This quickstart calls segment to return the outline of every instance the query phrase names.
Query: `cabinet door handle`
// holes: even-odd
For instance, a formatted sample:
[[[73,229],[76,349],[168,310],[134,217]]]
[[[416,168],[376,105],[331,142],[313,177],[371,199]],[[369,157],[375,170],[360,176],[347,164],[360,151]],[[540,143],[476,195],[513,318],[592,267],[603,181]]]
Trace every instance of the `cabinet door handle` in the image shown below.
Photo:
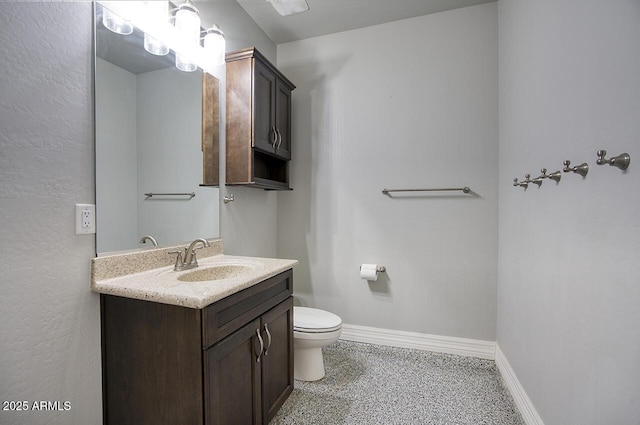
[[[280,132],[278,128],[276,128],[277,133],[278,137],[277,137],[278,139],[277,146],[274,147],[277,149],[279,149],[282,141],[282,137]]]
[[[275,149],[278,138],[277,133],[277,130],[275,126],[272,126],[271,131],[273,135],[274,136],[270,138],[270,143]]]
[[[268,328],[268,324],[264,323],[264,328],[268,338],[266,350],[265,348],[264,352],[264,356],[267,356],[268,352],[269,347],[270,349],[272,338]]]
[[[260,343],[260,350],[258,355],[257,356],[256,362],[260,363],[260,359],[262,355],[262,353],[264,349],[264,343],[262,338],[260,334],[260,330],[259,327],[256,331],[257,336]]]

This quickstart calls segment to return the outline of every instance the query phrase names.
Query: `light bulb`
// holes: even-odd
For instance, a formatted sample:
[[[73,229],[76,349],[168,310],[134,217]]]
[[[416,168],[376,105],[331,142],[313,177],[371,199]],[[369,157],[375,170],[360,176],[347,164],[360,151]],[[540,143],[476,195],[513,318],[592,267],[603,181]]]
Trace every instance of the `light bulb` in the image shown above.
[[[210,61],[210,66],[218,66],[225,63],[225,56],[226,44],[223,32],[221,30],[218,25],[214,25],[212,28],[208,29],[204,38],[204,48],[207,61]]]
[[[115,33],[126,35],[133,33],[133,26],[131,22],[122,18],[109,10],[105,8],[103,8],[102,22],[105,28],[110,30]]]
[[[190,1],[188,1],[179,6],[179,7],[175,17],[175,27],[180,35],[184,43],[192,43],[198,45],[200,44],[200,19],[198,10],[192,5]],[[191,72],[197,70],[197,65],[188,57],[176,53],[176,67],[182,71]]]
[[[144,1],[144,8],[145,12],[150,17],[157,22],[167,22],[169,15],[169,5],[168,1]],[[144,49],[150,53],[159,56],[163,56],[169,54],[169,47],[149,35],[145,32],[144,37]]]

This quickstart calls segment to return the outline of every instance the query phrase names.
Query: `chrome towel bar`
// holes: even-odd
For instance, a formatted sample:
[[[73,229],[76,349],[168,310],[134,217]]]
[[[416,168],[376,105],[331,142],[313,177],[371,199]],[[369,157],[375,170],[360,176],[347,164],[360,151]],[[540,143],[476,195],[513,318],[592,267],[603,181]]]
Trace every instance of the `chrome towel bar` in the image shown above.
[[[154,196],[188,196],[189,200],[196,196],[195,192],[190,192],[192,193],[145,193],[146,199],[152,198]]]
[[[468,187],[464,187],[462,188],[441,188],[419,189],[383,189],[382,194],[388,195],[389,193],[396,192],[425,192],[448,191],[461,191],[465,193],[470,193],[471,189]]]

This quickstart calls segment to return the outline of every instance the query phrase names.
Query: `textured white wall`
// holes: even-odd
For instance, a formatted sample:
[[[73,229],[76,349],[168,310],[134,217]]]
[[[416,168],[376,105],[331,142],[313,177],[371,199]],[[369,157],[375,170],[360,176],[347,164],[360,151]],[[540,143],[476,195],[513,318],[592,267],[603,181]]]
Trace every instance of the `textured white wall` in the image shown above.
[[[640,235],[640,161],[640,4],[637,0],[587,1],[579,0],[499,1],[500,111],[500,167],[498,327],[497,340],[546,425],[638,425],[640,414]],[[574,174],[564,174],[559,185],[545,182],[541,188],[531,187],[526,191],[512,186],[512,179],[528,172],[536,176],[542,166],[557,171],[566,158],[577,164],[587,161],[591,169],[585,180]],[[612,167],[595,165],[596,151],[605,148],[612,156],[626,151],[631,154],[631,165],[626,173]]]
[[[95,238],[91,235],[75,235],[74,203],[94,203],[93,132],[92,128],[91,3],[2,3],[0,7],[0,177],[0,207],[2,222],[0,229],[0,401],[71,401],[71,411],[19,412],[0,411],[0,424],[101,424],[101,405],[99,298],[89,290],[89,260],[95,256]]]
[[[298,86],[293,96],[293,158],[291,166],[293,192],[278,194],[278,256],[297,259],[295,292],[300,303],[327,309],[340,315],[346,323],[433,334],[489,340],[495,340],[497,261],[497,5],[491,3],[277,46],[279,68]],[[479,194],[478,198],[458,193],[392,199],[381,194],[382,188],[468,187]],[[389,271],[372,285],[359,278],[360,263],[380,263]]]
[[[101,159],[96,164],[96,198],[98,231],[96,236],[97,252],[106,252],[132,248],[138,246],[138,223],[137,156],[136,75],[97,57],[96,64],[96,85],[95,89],[96,127],[96,157]]]

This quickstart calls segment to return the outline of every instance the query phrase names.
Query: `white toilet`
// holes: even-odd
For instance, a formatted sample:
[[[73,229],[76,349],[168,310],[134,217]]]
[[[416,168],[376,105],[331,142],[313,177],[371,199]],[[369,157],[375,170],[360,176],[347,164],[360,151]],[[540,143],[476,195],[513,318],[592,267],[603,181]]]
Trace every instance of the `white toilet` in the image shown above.
[[[322,351],[322,347],[329,345],[337,341],[341,333],[342,320],[339,316],[323,310],[312,308],[294,306],[294,378],[303,381],[315,381],[325,377],[325,372]]]

